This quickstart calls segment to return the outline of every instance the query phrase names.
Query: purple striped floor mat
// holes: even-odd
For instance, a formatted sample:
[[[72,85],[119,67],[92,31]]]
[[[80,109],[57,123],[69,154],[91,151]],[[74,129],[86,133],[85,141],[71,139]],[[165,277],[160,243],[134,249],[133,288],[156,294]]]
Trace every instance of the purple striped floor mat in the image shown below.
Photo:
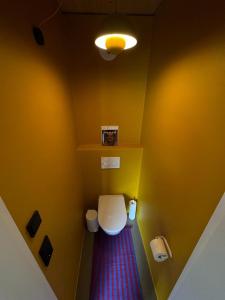
[[[137,267],[130,226],[126,226],[120,234],[115,236],[110,236],[106,234],[101,230],[95,234],[92,268],[92,270],[90,293],[90,300],[143,300],[139,277]]]

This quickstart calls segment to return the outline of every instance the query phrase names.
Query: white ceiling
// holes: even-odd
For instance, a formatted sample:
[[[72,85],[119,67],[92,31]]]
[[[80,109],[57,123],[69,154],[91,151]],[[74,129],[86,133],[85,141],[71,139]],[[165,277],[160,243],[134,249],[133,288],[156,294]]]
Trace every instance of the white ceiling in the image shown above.
[[[142,15],[143,14],[150,15],[154,13],[157,8],[162,0],[63,0],[62,12],[77,13],[109,14],[115,12],[125,14],[138,14]]]

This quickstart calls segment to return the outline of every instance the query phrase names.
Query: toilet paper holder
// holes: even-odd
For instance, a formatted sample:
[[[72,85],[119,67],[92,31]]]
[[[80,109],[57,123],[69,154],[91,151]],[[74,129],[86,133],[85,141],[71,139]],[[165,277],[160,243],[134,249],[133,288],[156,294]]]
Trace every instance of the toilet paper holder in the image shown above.
[[[172,258],[172,252],[167,240],[164,236],[160,236],[158,237],[162,238],[165,244],[167,250],[170,258]]]
[[[160,236],[156,236],[150,243],[150,245],[154,259],[158,262],[162,262],[168,259],[168,258],[172,258],[172,252],[168,243],[165,237],[161,235]]]

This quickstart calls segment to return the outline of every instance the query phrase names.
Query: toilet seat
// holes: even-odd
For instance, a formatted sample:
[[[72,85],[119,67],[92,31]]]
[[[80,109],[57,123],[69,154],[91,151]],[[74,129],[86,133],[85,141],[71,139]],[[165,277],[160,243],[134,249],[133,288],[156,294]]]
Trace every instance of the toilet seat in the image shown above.
[[[127,221],[127,215],[125,203],[123,195],[101,195],[100,197],[99,195],[98,206],[98,221],[100,226],[107,234],[111,235],[115,235],[119,233],[125,226]]]

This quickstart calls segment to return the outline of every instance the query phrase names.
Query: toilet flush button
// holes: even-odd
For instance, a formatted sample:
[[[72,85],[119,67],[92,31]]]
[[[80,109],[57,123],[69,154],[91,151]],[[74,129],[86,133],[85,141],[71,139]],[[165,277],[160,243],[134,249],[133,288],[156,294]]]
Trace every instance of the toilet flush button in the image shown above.
[[[120,157],[101,157],[101,169],[109,169],[120,168]]]

